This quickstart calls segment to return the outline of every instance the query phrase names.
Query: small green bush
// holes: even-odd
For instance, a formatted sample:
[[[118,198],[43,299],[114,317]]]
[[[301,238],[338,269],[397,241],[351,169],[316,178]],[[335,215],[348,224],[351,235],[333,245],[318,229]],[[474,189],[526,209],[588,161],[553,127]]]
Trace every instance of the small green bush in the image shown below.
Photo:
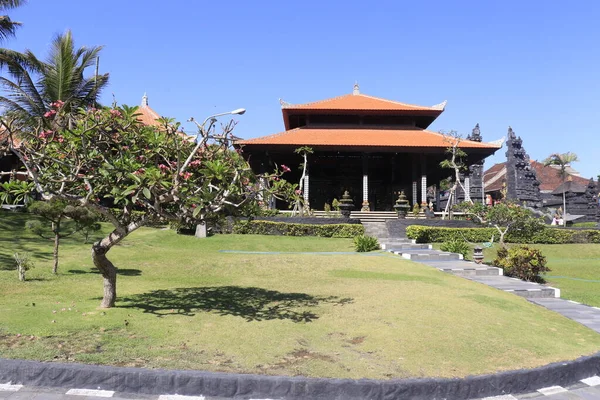
[[[414,216],[418,216],[420,212],[420,207],[418,203],[416,203],[413,205],[412,212]]]
[[[492,263],[495,267],[503,268],[506,276],[514,277],[522,280],[541,283],[546,281],[539,275],[551,270],[546,266],[546,258],[542,254],[540,250],[524,246],[516,246],[509,249],[503,248],[498,250],[496,259]]]
[[[354,242],[355,248],[357,252],[368,252],[376,250],[380,248],[377,238],[370,236],[363,235],[359,235],[354,237]]]
[[[470,253],[470,247],[468,243],[463,239],[455,238],[442,243],[440,250],[453,253],[462,254],[464,259],[466,259]]]
[[[364,227],[360,224],[326,224],[322,225],[310,224],[304,224],[258,220],[236,221],[233,230],[233,234],[255,234],[272,235],[334,237],[339,238],[352,238],[356,236],[364,234]]]

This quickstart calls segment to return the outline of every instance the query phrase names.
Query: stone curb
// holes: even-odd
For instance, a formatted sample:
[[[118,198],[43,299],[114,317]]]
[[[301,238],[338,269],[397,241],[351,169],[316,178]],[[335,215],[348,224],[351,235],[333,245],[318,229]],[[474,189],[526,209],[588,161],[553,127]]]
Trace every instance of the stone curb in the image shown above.
[[[551,364],[534,369],[509,371],[496,374],[467,377],[463,379],[413,379],[384,381],[363,379],[357,380],[253,375],[171,370],[156,370],[76,364],[0,359],[0,382],[45,387],[56,387],[111,390],[126,393],[200,395],[240,399],[261,398],[296,400],[379,400],[406,399],[429,400],[453,399],[462,400],[500,395],[510,393],[515,394],[534,391],[547,386],[568,386],[580,380],[600,373],[600,352],[592,356],[582,357],[573,361]]]

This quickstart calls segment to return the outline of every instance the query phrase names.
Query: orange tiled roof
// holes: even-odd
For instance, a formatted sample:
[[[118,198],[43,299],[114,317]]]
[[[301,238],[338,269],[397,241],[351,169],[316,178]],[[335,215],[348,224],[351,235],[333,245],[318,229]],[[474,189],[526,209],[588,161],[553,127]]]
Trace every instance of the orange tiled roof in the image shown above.
[[[375,110],[398,111],[436,111],[441,112],[444,110],[445,102],[433,107],[421,106],[398,102],[362,94],[349,94],[329,99],[297,105],[293,105],[282,102],[282,108],[291,110],[295,109],[310,110]]]
[[[153,109],[146,105],[143,105],[138,108],[137,113],[138,114],[137,118],[142,124],[150,126],[158,126],[159,124],[157,120],[160,118],[160,115],[153,110]]]
[[[294,145],[317,146],[363,146],[386,147],[425,147],[446,148],[450,146],[442,134],[417,128],[385,128],[381,127],[365,128],[332,128],[301,127],[268,136],[240,141],[236,144],[245,145]],[[465,140],[461,140],[460,148],[498,149],[502,145]]]
[[[143,105],[138,108],[137,113],[138,114],[137,119],[139,121],[143,124],[149,126],[161,126],[157,119],[162,118],[154,110],[147,105]],[[186,134],[182,131],[178,131],[177,134],[184,139],[191,142],[195,140],[195,138]]]

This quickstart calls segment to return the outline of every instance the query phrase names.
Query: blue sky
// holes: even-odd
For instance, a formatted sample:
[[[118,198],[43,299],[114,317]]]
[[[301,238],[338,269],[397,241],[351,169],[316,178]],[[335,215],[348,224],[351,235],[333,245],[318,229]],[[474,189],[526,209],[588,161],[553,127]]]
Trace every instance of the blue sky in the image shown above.
[[[152,109],[183,122],[192,115],[201,120],[208,115],[243,107],[249,111],[238,119],[237,135],[248,139],[284,130],[278,98],[297,104],[350,93],[355,80],[359,82],[362,93],[414,104],[432,105],[448,99],[447,109],[432,126],[430,130],[455,130],[466,136],[477,122],[486,141],[505,137],[509,124],[522,139],[532,159],[541,160],[552,152],[576,152],[581,161],[573,165],[585,178],[600,175],[598,127],[600,39],[600,2],[583,0],[574,2],[524,0],[486,1],[300,1],[106,0],[100,1],[64,0],[30,0],[26,6],[10,12],[12,18],[24,23],[16,38],[3,44],[18,50],[28,49],[45,58],[52,36],[71,28],[77,45],[105,45],[100,62],[100,72],[110,72],[111,83],[102,100],[111,103],[113,94],[119,103],[138,104],[146,91]],[[486,162],[486,168],[504,160],[504,147]],[[186,122],[185,129],[192,132],[193,126]]]

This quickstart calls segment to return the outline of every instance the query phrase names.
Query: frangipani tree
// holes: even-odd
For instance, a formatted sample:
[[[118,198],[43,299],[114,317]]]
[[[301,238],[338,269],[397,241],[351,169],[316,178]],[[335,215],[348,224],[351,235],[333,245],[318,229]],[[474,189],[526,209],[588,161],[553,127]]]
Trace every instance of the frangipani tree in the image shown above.
[[[558,167],[557,172],[558,176],[561,178],[563,186],[562,195],[563,193],[563,225],[566,225],[566,214],[567,216],[566,204],[565,183],[569,174],[567,168],[574,162],[578,161],[578,156],[574,153],[568,152],[566,153],[556,153],[552,154],[547,158],[543,162],[545,166],[549,166],[553,165]]]
[[[460,185],[460,187],[465,194],[467,192],[461,180],[461,173],[465,172],[468,168],[465,162],[467,155],[460,147],[460,144],[463,138],[455,131],[451,131],[448,133],[442,133],[444,137],[444,141],[449,144],[446,152],[449,157],[441,162],[439,167],[451,169],[453,170],[452,185],[449,190],[449,195],[445,209],[442,215],[442,219],[444,219],[449,212],[450,220],[452,217],[452,204],[456,197],[456,191]],[[473,205],[473,201],[467,197],[467,201]]]
[[[200,124],[195,142],[177,130],[180,125],[161,118],[162,128],[143,125],[136,120],[136,107],[120,107],[80,110],[74,121],[70,110],[64,111],[62,102],[56,102],[51,106],[54,111],[43,126],[51,126],[51,129],[39,128],[25,133],[20,147],[9,139],[9,148],[23,163],[28,177],[44,199],[58,198],[78,203],[99,213],[115,227],[112,232],[92,245],[92,260],[104,278],[104,295],[100,307],[113,307],[117,298],[116,283],[116,268],[106,256],[110,249],[136,230],[157,218],[175,219],[185,223],[202,220],[228,206],[236,207],[255,198],[258,186],[249,166],[230,146],[233,139],[234,122],[224,125],[219,133],[215,132],[214,119],[207,120],[208,125]],[[4,127],[12,138],[18,128],[13,122],[2,120]],[[273,174],[262,177],[269,180],[279,177]]]

